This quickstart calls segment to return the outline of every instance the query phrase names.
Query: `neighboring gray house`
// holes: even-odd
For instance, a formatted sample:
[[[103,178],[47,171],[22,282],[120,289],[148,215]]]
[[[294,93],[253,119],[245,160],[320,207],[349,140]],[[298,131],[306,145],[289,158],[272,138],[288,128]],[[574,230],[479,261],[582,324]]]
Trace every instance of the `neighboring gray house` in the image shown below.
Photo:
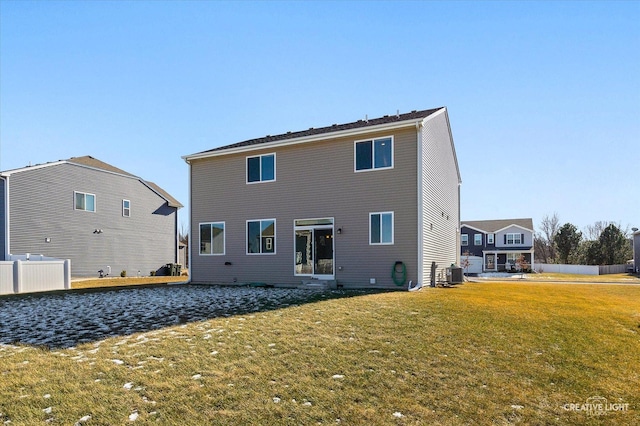
[[[168,263],[176,263],[178,254],[177,227],[177,211],[182,205],[158,186],[89,156],[85,156],[0,172],[0,260],[7,260],[10,254],[41,254],[48,257],[71,259],[71,276],[97,276],[99,270],[107,271],[109,266],[112,274],[118,276],[123,269],[128,276],[147,275]]]
[[[520,269],[516,266],[518,258],[523,255],[531,270],[534,262],[534,230],[532,218],[510,219],[473,221],[462,221],[461,226],[461,255],[464,260],[469,260],[469,265],[464,271],[470,273],[495,272],[510,271]]]
[[[191,241],[190,268],[192,282],[213,284],[246,283],[294,286],[313,279],[324,280],[342,287],[400,288],[410,281],[426,285],[430,282],[432,261],[438,265],[437,273],[459,261],[460,175],[446,108],[437,108],[264,137],[221,147],[183,157],[190,166]]]

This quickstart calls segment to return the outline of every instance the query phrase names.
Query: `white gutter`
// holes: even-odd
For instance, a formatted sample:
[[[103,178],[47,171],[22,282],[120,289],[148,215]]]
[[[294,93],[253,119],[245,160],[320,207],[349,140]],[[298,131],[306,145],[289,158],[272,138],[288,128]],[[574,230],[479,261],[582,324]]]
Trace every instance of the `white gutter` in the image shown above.
[[[332,132],[331,131],[320,133],[319,134],[269,142],[259,143],[252,145],[236,147],[234,148],[222,149],[218,151],[203,152],[180,157],[188,163],[192,160],[207,158],[238,153],[247,152],[278,147],[314,142],[321,140],[325,140],[329,137],[336,138],[351,136],[367,133],[390,130],[406,127],[412,127],[420,124],[425,118],[419,118],[397,122],[391,122],[378,125],[361,127]]]

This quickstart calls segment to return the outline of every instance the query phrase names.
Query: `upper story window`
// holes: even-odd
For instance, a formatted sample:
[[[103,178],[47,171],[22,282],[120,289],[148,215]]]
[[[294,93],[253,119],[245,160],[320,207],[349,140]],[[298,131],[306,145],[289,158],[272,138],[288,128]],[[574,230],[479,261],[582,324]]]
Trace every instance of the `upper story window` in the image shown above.
[[[122,202],[122,213],[123,217],[130,217],[131,208],[130,205],[130,200],[123,199]]]
[[[213,222],[211,223],[200,223],[200,255],[225,255],[225,222]]]
[[[355,151],[354,158],[355,172],[377,169],[387,169],[393,167],[393,137],[385,137],[370,140],[360,141],[356,141],[354,151]]]
[[[263,220],[255,220],[247,221],[247,254],[275,254],[275,236],[276,228],[275,219],[267,219]]]
[[[79,192],[74,192],[74,208],[77,210],[82,210],[86,211],[95,212],[96,210],[95,195],[87,193]]]
[[[276,171],[276,157],[275,153],[271,153],[252,157],[247,157],[246,163],[247,175],[247,183],[253,183],[275,181]]]
[[[523,244],[523,240],[524,238],[523,234],[519,233],[509,233],[505,234],[505,244],[510,245],[518,245]]]
[[[489,233],[491,234],[487,234],[487,244],[494,244],[494,240],[495,234],[493,233]]]
[[[474,234],[474,245],[478,246],[482,245],[482,234]]]
[[[394,244],[394,227],[393,212],[383,212],[379,213],[370,213],[370,245]]]
[[[464,246],[468,246],[469,241],[468,234],[461,234],[461,245]]]

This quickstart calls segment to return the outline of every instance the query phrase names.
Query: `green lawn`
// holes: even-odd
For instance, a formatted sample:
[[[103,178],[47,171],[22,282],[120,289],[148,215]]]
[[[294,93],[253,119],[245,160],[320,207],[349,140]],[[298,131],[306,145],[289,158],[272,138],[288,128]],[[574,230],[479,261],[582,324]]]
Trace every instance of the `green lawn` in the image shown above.
[[[383,424],[449,425],[466,424],[569,424],[640,424],[640,285],[559,285],[526,282],[490,283],[469,283],[451,288],[426,288],[419,292],[395,292],[329,300],[247,315],[215,319],[96,342],[64,350],[51,351],[41,348],[0,346],[0,423],[10,420],[12,425],[44,424],[50,418],[54,424],[72,425],[80,420],[87,425],[141,424],[232,425]],[[575,411],[597,397],[607,399],[601,411]]]

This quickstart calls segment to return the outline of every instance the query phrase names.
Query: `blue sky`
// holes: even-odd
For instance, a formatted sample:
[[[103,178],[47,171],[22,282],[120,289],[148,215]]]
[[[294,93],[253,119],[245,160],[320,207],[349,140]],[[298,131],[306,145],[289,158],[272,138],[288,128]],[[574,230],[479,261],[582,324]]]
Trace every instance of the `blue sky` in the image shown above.
[[[87,154],[158,184],[188,207],[188,167],[181,156],[257,137],[419,109],[447,106],[462,177],[462,220],[532,217],[537,228],[543,216],[557,213],[561,223],[571,222],[581,229],[597,221],[610,221],[640,228],[640,1],[609,2],[463,2],[332,2],[14,1],[0,0],[0,171]],[[189,220],[185,207],[180,220],[185,226]]]

